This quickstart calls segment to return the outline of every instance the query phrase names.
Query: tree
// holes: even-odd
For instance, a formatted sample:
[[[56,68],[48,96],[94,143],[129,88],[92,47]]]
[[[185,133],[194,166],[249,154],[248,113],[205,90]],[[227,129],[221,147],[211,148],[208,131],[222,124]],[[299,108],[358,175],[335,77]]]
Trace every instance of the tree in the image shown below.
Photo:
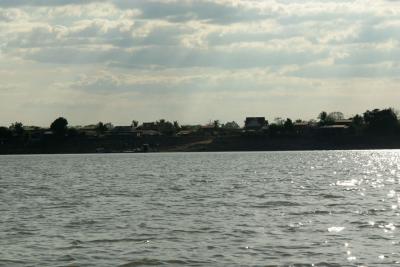
[[[220,126],[220,121],[218,120],[214,120],[213,124],[214,128],[219,128]]]
[[[274,120],[275,124],[278,125],[282,126],[283,125],[285,121],[280,117],[276,117]]]
[[[60,136],[65,136],[66,132],[67,132],[67,128],[68,122],[65,118],[61,117],[60,117],[51,123],[51,124],[50,128],[53,132],[55,135]]]
[[[106,125],[101,122],[100,122],[97,124],[95,129],[98,135],[100,134],[104,134],[108,129]]]
[[[135,128],[137,128],[139,124],[140,123],[136,120],[133,120],[132,122],[132,126]]]
[[[175,129],[173,123],[170,122],[165,120],[166,119],[160,119],[160,120],[156,122],[157,130],[163,134],[168,135],[173,135],[175,133]]]
[[[329,116],[327,113],[328,112],[322,111],[319,115],[318,117],[319,121],[318,123],[320,126],[331,125],[334,123],[334,120],[330,117]]]
[[[399,123],[395,111],[391,108],[388,109],[380,110],[379,109],[375,109],[371,111],[368,110],[363,114],[364,120],[368,130],[372,132],[379,133],[392,133],[399,128]]]
[[[11,130],[5,127],[0,127],[0,139],[9,139],[12,135],[12,134]]]
[[[359,127],[360,127],[364,124],[364,120],[363,117],[358,114],[356,115],[352,118],[352,126]]]
[[[234,121],[230,122],[225,123],[223,127],[227,129],[238,129],[241,127]]]
[[[105,123],[104,126],[108,129],[106,130],[111,130],[115,127],[114,126],[112,123],[108,122],[109,123]]]
[[[344,118],[344,114],[342,112],[336,111],[337,112],[332,112],[328,114],[327,118],[334,121],[341,120],[345,119]]]
[[[10,126],[10,130],[17,136],[19,137],[23,136],[23,135],[25,131],[23,127],[23,124],[20,122],[16,122],[14,123]]]
[[[174,120],[173,125],[176,131],[179,131],[181,127],[180,126],[178,122],[179,121],[175,121]]]
[[[294,130],[294,125],[291,119],[289,118],[287,118],[286,121],[285,121],[283,126],[286,132],[289,133],[293,132]]]
[[[326,120],[328,116],[327,112],[323,111],[318,115],[318,120],[319,118],[320,122],[322,121],[326,121]]]
[[[308,122],[309,125],[317,125],[317,121],[314,119],[310,119]]]
[[[362,134],[364,127],[364,121],[363,117],[357,114],[352,119],[351,118],[352,122],[350,126],[350,130],[354,133],[359,135]]]

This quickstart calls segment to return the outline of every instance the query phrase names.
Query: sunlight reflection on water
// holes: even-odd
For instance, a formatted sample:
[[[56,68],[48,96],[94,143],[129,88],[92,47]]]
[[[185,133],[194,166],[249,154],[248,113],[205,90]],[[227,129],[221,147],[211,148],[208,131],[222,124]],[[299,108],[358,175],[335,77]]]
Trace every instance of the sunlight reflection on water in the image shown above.
[[[331,151],[309,152],[221,153],[73,155],[0,156],[0,266],[124,266],[168,265],[195,266],[262,266],[266,264],[282,266],[391,266],[399,263],[400,257],[398,250],[400,239],[398,235],[400,195],[400,151]]]

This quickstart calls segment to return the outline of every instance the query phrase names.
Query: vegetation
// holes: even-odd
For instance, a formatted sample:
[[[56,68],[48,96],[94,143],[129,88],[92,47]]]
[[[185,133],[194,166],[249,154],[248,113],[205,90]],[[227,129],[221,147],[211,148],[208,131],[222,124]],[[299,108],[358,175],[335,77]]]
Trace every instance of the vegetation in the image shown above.
[[[364,120],[367,130],[376,133],[394,133],[399,130],[399,122],[396,114],[393,109],[385,109],[383,110],[375,109],[371,111],[367,110],[363,116]]]
[[[65,118],[61,117],[60,117],[51,123],[50,128],[53,133],[58,136],[61,137],[66,135],[68,128],[67,129],[68,122]]]
[[[13,123],[10,127],[10,129],[15,136],[22,137],[24,133],[24,131],[23,124],[20,122],[17,122]]]
[[[393,108],[368,110],[362,114],[357,114],[347,119],[342,112],[337,111],[329,113],[325,111],[320,112],[316,120],[305,121],[300,119],[293,120],[289,118],[276,118],[270,124],[263,117],[258,128],[253,126],[241,128],[237,122],[229,121],[224,123],[219,120],[210,121],[207,125],[181,125],[176,121],[161,119],[154,122],[140,123],[134,119],[128,126],[114,126],[110,123],[99,123],[81,127],[70,127],[66,118],[60,117],[54,120],[48,128],[43,128],[32,126],[25,126],[20,122],[13,123],[8,127],[0,127],[0,154],[9,153],[51,153],[68,151],[77,153],[81,151],[89,152],[104,151],[120,151],[136,149],[149,144],[156,148],[183,145],[187,147],[189,143],[210,144],[206,150],[219,142],[221,150],[228,149],[241,144],[241,149],[273,148],[280,145],[283,149],[292,147],[306,149],[320,147],[324,148],[393,147],[400,148],[400,125],[397,112]],[[251,148],[248,143],[258,139],[258,145]],[[282,140],[288,140],[283,146]],[[260,118],[255,118],[253,122]]]
[[[96,125],[95,129],[98,135],[101,135],[105,133],[108,129],[106,125],[104,124],[102,123],[104,122],[100,122]]]

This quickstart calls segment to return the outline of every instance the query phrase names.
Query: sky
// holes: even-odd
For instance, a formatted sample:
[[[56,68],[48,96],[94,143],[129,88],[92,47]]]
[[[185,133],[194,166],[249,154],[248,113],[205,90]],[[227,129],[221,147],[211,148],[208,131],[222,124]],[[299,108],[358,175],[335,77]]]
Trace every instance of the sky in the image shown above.
[[[263,116],[272,121],[275,117],[312,119],[317,117],[320,111],[342,111],[347,117],[373,108],[400,107],[400,1],[388,0],[113,0],[0,0],[0,125],[8,125],[18,120],[27,125],[47,126],[56,118],[63,115],[71,125],[86,125],[100,121],[111,122],[115,125],[129,125],[132,120],[153,121],[158,119],[177,120],[183,124],[196,123],[203,124],[217,119],[223,122],[235,120],[242,125],[246,116]]]

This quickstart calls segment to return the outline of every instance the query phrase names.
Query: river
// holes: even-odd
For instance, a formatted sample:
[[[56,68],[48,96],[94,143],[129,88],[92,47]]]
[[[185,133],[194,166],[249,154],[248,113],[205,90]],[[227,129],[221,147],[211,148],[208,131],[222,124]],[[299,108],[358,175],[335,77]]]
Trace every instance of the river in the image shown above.
[[[0,156],[0,266],[238,266],[394,266],[400,263],[400,236],[398,232],[400,225],[400,150],[377,151],[334,151],[288,152],[116,154],[66,155],[34,155]]]

